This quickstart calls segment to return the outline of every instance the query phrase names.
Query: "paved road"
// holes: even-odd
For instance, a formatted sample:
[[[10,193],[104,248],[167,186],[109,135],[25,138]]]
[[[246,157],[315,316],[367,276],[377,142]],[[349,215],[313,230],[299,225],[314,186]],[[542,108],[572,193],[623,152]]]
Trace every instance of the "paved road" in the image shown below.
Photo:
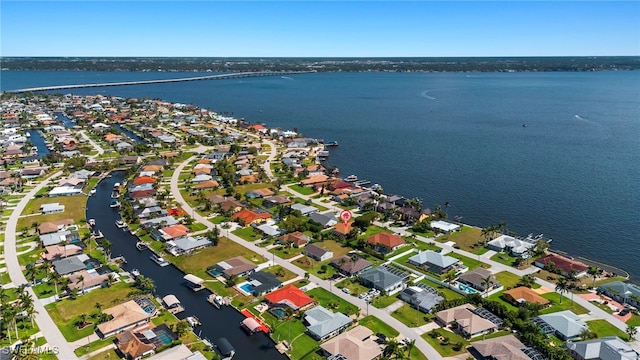
[[[12,281],[16,285],[25,284],[27,281],[20,267],[17,256],[16,249],[16,233],[18,218],[27,204],[37,193],[41,189],[52,179],[62,174],[60,171],[40,183],[20,200],[10,217],[7,223],[5,234],[5,259],[9,275]],[[66,340],[44,307],[31,288],[27,286],[27,292],[31,295],[34,300],[34,306],[37,313],[35,320],[39,327],[40,331],[47,341],[49,347],[55,347],[58,351],[57,355],[59,359],[69,360],[77,358],[70,345]]]
[[[394,318],[382,309],[379,309],[369,306],[368,313],[377,317],[399,331],[403,337],[407,337],[416,340],[415,345],[429,360],[438,360],[444,358],[423,339],[419,335],[416,331],[410,328]],[[305,272],[300,268],[292,264],[288,261],[275,256],[266,249],[257,246],[253,243],[245,240],[217,226],[220,229],[220,233],[226,235],[231,240],[259,254],[268,259],[273,259],[275,263],[292,272],[299,276],[304,276]],[[174,172],[170,184],[171,192],[178,202],[181,203],[185,211],[193,214],[194,219],[211,229],[216,226],[205,218],[193,210],[184,199],[179,190],[179,175],[186,165],[196,157],[191,157],[177,167]],[[355,297],[336,290],[334,294],[361,308],[366,308],[366,303],[362,300]],[[330,282],[311,275],[309,280],[328,290],[334,287]]]
[[[104,154],[104,151],[101,146],[100,146],[92,139],[86,134],[85,130],[83,130],[79,131],[79,133],[83,138],[84,139],[88,141],[92,146],[98,152],[97,155],[91,156],[88,158],[93,159],[94,159]]]

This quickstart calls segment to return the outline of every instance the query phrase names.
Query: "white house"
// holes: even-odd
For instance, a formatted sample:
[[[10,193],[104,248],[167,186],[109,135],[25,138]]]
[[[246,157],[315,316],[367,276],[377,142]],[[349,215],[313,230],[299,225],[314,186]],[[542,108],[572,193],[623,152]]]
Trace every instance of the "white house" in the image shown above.
[[[48,214],[64,212],[65,210],[65,206],[58,203],[50,203],[48,204],[42,204],[40,208],[42,214]]]

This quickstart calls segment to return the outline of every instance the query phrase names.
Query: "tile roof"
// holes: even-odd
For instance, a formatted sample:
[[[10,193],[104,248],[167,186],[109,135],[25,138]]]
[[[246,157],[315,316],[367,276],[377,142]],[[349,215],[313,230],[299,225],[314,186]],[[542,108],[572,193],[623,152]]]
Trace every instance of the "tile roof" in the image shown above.
[[[282,303],[287,305],[295,309],[301,308],[306,306],[314,302],[312,298],[305,294],[304,292],[293,285],[289,285],[265,295],[265,299],[274,304],[277,303]]]
[[[134,300],[131,300],[126,302],[104,310],[102,311],[105,313],[113,316],[112,320],[97,325],[97,329],[103,334],[106,335],[123,328],[133,325],[146,319],[150,319],[150,315],[143,310]]]
[[[471,345],[485,358],[491,358],[497,360],[531,360],[522,350],[526,346],[513,335],[508,335],[500,337],[476,342]]]
[[[346,358],[350,360],[371,360],[380,357],[382,353],[381,347],[370,338],[373,332],[364,326],[358,325],[349,331],[345,332],[322,344],[320,346],[323,350],[333,355],[341,354]]]
[[[550,303],[550,301],[542,297],[537,293],[531,289],[523,286],[505,291],[503,294],[504,297],[512,301],[520,303],[521,302],[536,303],[542,305],[546,305]]]
[[[377,245],[382,245],[391,248],[404,244],[405,240],[401,237],[394,234],[384,232],[379,233],[369,237],[365,240],[370,244]]]

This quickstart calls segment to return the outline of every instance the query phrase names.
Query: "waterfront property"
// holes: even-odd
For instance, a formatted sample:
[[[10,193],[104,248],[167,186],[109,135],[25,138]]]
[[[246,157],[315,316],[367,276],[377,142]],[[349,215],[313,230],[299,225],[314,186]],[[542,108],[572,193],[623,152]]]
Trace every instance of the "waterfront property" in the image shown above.
[[[162,324],[156,327],[152,322],[132,330],[122,332],[116,335],[116,345],[119,351],[129,359],[135,360],[155,353],[157,348],[168,345],[178,338],[176,334],[166,325]]]
[[[265,295],[265,299],[272,305],[280,304],[285,305],[295,310],[303,309],[315,304],[315,301],[301,290],[293,285],[290,285],[274,291]]]
[[[607,283],[600,286],[597,288],[598,293],[602,293],[614,299],[619,302],[623,303],[628,304],[637,308],[640,307],[640,287],[632,283],[619,281],[614,281],[616,282]]]
[[[105,338],[128,329],[133,328],[146,323],[150,320],[151,315],[141,308],[134,300],[131,300],[126,302],[104,310],[103,312],[114,317],[110,320],[100,324],[96,327],[96,332],[100,337]]]
[[[489,250],[493,250],[497,252],[506,252],[513,256],[522,257],[528,257],[527,252],[536,245],[535,243],[521,240],[511,236],[507,235],[502,235],[492,240],[487,243],[487,247]]]
[[[443,233],[448,234],[452,232],[457,231],[461,229],[461,226],[457,224],[453,224],[449,222],[440,220],[430,221],[430,227],[435,231]]]
[[[541,268],[546,269],[552,272],[558,271],[561,274],[566,277],[572,276],[581,277],[587,275],[588,266],[581,262],[573,260],[569,258],[552,253],[535,260],[534,265]]]

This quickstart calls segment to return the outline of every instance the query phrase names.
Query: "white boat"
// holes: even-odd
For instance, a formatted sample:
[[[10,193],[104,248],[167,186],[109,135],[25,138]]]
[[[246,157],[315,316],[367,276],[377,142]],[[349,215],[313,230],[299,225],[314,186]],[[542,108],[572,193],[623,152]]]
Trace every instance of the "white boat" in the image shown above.
[[[141,251],[147,249],[148,249],[148,245],[146,243],[139,241],[136,244],[136,248]]]
[[[95,188],[92,188],[90,191],[89,195],[90,193],[90,197],[91,196],[95,195],[97,191]]]
[[[120,185],[122,185],[118,182],[117,181],[114,185],[113,190],[115,191],[119,191],[120,189]]]
[[[117,219],[115,223],[117,227],[122,229],[123,228],[127,227],[127,224],[123,221],[120,219],[118,221]]]
[[[189,316],[184,319],[193,327],[199,326],[202,324],[196,316]]]
[[[351,175],[347,176],[344,180],[344,181],[349,182],[354,182],[358,180],[358,177],[355,175]]]
[[[109,206],[112,208],[115,208],[120,207],[121,204],[120,203],[117,199],[112,199]]]
[[[206,300],[217,308],[220,309],[221,306],[224,305],[224,300],[221,296],[214,294],[210,294]]]
[[[131,273],[131,274],[134,278],[140,275],[140,273],[138,269],[137,268],[133,268],[135,269],[132,269],[130,273]]]
[[[89,220],[88,222],[90,226],[95,226],[96,222],[95,224],[95,219],[89,219]]]
[[[156,254],[152,254],[150,257],[150,259],[160,266],[162,267],[170,265],[171,264],[162,257]]]

